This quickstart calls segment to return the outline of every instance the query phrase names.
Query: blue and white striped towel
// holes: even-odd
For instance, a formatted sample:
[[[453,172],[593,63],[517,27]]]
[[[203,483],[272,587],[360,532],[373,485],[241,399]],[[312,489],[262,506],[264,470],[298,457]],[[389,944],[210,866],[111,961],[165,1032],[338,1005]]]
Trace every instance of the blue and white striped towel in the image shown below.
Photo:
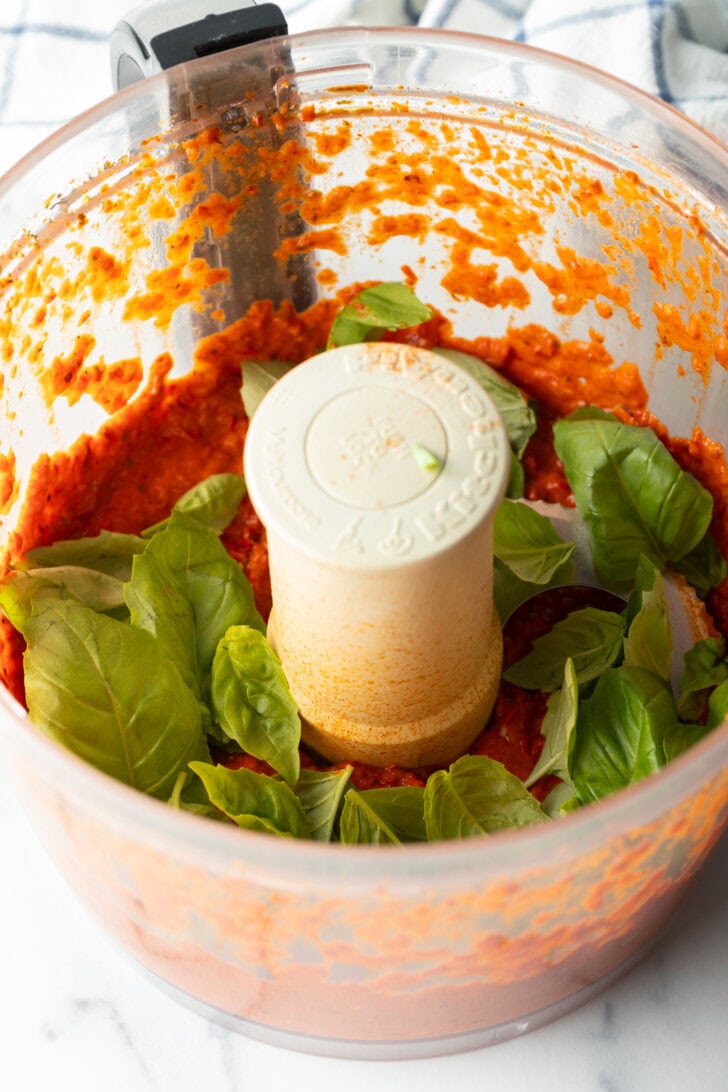
[[[379,25],[403,24],[463,30],[523,41],[589,63],[657,95],[693,117],[722,140],[728,143],[728,0],[278,0],[293,33],[324,26],[352,24]],[[116,22],[139,4],[137,0],[0,0],[0,173],[56,127],[111,93],[107,39]]]

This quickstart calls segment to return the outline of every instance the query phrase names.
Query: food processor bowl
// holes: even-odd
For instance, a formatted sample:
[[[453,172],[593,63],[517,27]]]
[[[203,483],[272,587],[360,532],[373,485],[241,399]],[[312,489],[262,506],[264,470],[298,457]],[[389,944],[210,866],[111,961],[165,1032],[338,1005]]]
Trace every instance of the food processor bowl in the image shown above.
[[[279,353],[280,346],[236,340],[236,322],[260,299],[291,316],[355,283],[406,280],[451,323],[454,336],[478,345],[516,330],[530,355],[525,383],[564,412],[584,401],[584,376],[567,362],[589,358],[599,373],[606,409],[639,402],[675,436],[690,438],[696,429],[725,447],[728,386],[728,153],[715,140],[668,106],[593,69],[519,45],[471,35],[420,30],[351,28],[278,38],[191,61],[125,89],[66,127],[19,163],[0,183],[0,345],[2,349],[2,547],[7,561],[43,539],[48,530],[24,520],[28,499],[57,485],[62,452],[71,452],[73,474],[65,476],[69,511],[93,513],[113,490],[113,477],[85,479],[84,443],[166,384],[208,367],[219,346],[241,361]],[[9,775],[51,855],[80,897],[120,945],[173,994],[231,1028],[294,1049],[348,1057],[403,1058],[451,1052],[497,1042],[544,1024],[585,1000],[638,959],[665,925],[728,821],[728,728],[725,724],[657,775],[557,821],[492,837],[397,847],[305,843],[227,827],[141,795],[88,766],[31,725],[8,679],[0,701],[0,734]],[[551,332],[551,357],[528,334],[537,325]]]

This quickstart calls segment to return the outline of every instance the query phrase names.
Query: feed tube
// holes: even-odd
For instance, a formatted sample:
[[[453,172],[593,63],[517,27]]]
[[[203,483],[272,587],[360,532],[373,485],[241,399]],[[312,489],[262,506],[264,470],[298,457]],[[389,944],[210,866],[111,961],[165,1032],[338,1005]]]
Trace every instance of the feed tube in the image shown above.
[[[377,766],[401,765],[412,768],[446,764],[464,752],[486,723],[498,688],[502,657],[502,628],[493,604],[492,521],[507,485],[511,454],[505,429],[492,401],[472,376],[436,353],[400,343],[372,342],[332,349],[297,366],[268,392],[252,420],[246,441],[245,474],[251,500],[267,530],[273,607],[268,632],[301,713],[303,741],[331,761],[354,760]]]

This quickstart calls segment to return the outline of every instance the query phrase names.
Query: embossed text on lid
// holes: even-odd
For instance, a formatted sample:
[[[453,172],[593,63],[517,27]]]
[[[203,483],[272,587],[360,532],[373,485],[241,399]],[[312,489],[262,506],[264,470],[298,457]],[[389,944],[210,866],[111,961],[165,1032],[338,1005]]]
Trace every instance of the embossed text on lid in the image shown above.
[[[429,557],[464,537],[496,507],[505,491],[510,455],[504,428],[492,402],[475,380],[450,361],[429,351],[394,343],[366,343],[330,350],[296,367],[267,394],[250,425],[246,447],[245,475],[253,504],[269,530],[308,554],[338,565],[366,568],[388,567]]]

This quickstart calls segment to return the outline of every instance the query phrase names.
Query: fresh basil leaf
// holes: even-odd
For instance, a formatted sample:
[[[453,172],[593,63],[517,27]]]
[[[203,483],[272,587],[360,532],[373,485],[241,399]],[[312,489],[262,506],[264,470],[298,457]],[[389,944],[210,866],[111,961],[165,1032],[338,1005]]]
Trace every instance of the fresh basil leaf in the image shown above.
[[[504,623],[520,604],[526,601],[538,592],[544,590],[544,586],[535,585],[529,582],[520,580],[505,568],[501,570],[496,562],[493,571],[493,588],[494,604],[501,622]],[[545,587],[553,586],[550,584]]]
[[[213,531],[222,532],[233,520],[246,493],[246,485],[241,475],[226,473],[220,473],[206,477],[181,496],[175,504],[173,511],[183,513],[194,518]],[[142,537],[147,538],[168,526],[169,517],[142,532]]]
[[[637,567],[635,587],[628,601],[626,610],[627,632],[624,641],[624,663],[629,666],[641,667],[654,673],[666,681],[670,680],[672,656],[672,637],[667,603],[662,575],[655,565],[645,557],[641,555]]]
[[[341,770],[321,771],[302,769],[295,788],[295,792],[302,806],[310,836],[315,840],[327,842],[331,841],[335,823],[345,793],[347,789],[352,770],[350,765]]]
[[[588,607],[570,613],[567,617],[556,623],[548,633],[536,639],[530,652],[503,672],[504,679],[525,689],[551,691],[561,685],[566,659],[572,658],[579,684],[583,684],[597,678],[616,661],[621,653],[624,633],[624,619],[614,612]]]
[[[680,717],[686,720],[696,720],[702,716],[711,690],[728,679],[728,663],[726,659],[726,643],[723,637],[702,639],[685,652],[677,706]]]
[[[688,723],[678,722],[666,730],[664,738],[663,745],[666,761],[670,762],[696,744],[712,731],[712,727],[706,724]]]
[[[544,738],[543,748],[533,770],[524,783],[525,787],[529,788],[542,777],[551,774],[570,784],[570,762],[573,751],[579,699],[578,684],[573,659],[566,660],[562,687],[551,694],[548,701],[547,710],[541,726],[541,733]]]
[[[633,583],[640,555],[644,555],[660,567],[682,560],[700,541],[710,524],[713,497],[692,476],[681,469],[660,440],[650,429],[627,425],[593,407],[585,407],[554,424],[554,443],[591,541],[595,572],[603,585],[618,591]]]
[[[189,765],[202,781],[213,805],[224,813],[240,827],[288,837],[307,838],[309,834],[303,809],[299,800],[289,786],[284,782],[264,774],[258,774],[244,767],[234,770],[201,762],[193,761]]]
[[[144,553],[135,557],[131,578],[125,585],[125,596],[132,627],[146,632],[153,638],[160,653],[177,667],[187,687],[200,699],[202,693],[202,673],[198,658],[194,611],[184,586],[185,572],[184,561],[180,564],[169,563],[167,556],[170,539],[174,542],[176,537],[171,530],[164,530],[153,537]]]
[[[556,577],[567,581],[571,574],[571,560],[575,546],[562,540],[555,530],[550,520],[533,509],[526,503],[504,500],[496,511],[494,522],[494,537],[493,546],[495,562],[499,568],[508,570],[521,580],[536,585],[545,585]]]
[[[398,786],[361,790],[349,790],[340,824],[340,841],[349,843],[372,844],[391,843],[395,844],[427,841],[424,814],[424,790],[416,786]]]
[[[690,585],[694,587],[699,597],[704,599],[713,588],[719,586],[728,574],[728,564],[721,553],[714,538],[708,532],[689,553],[679,560],[673,563],[675,569],[684,576]]]
[[[501,763],[482,755],[466,755],[454,762],[448,771],[437,771],[428,778],[424,792],[424,808],[426,828],[429,840],[469,837],[532,824],[547,819],[538,802],[524,786],[521,780],[509,772]]]
[[[237,625],[228,629],[215,654],[212,670],[211,698],[215,717],[228,738],[237,742],[245,751],[270,764],[292,787],[299,778],[300,762],[298,748],[300,740],[300,721],[296,705],[291,696],[280,662],[260,632],[246,625]]]
[[[472,354],[449,349],[435,348],[434,352],[459,366],[471,376],[491,398],[497,409],[503,422],[513,452],[520,459],[530,438],[536,430],[537,422],[534,410],[518,387],[513,384],[497,371]]]
[[[0,609],[18,632],[24,635],[34,611],[43,599],[56,601],[60,598],[57,589],[28,576],[21,572],[10,572],[0,583]]]
[[[575,791],[580,804],[594,801],[635,782],[660,769],[664,763],[664,736],[677,722],[677,713],[670,688],[662,678],[639,667],[622,666],[605,672],[599,679],[591,697],[580,704],[571,771]]]
[[[327,343],[327,349],[363,342],[377,331],[386,330],[390,331],[412,327],[428,320],[433,316],[430,308],[420,301],[408,286],[399,282],[388,282],[362,290],[338,313],[333,322]]]
[[[122,581],[99,571],[79,566],[66,565],[62,566],[32,569],[18,575],[56,588],[62,597],[74,599],[94,610],[101,612],[112,611],[124,606],[124,586]]]
[[[131,580],[126,584],[126,600],[131,613],[132,624],[153,634],[171,660],[176,663],[187,683],[199,695],[206,696],[215,652],[219,642],[231,626],[246,625],[262,630],[265,626],[255,608],[252,590],[243,572],[227,553],[215,532],[203,526],[195,518],[180,512],[173,512],[167,527],[150,538],[145,553],[135,558]]]
[[[21,561],[13,567],[24,570],[40,567],[51,567],[71,565],[92,569],[124,581],[130,579],[133,557],[144,551],[146,544],[142,538],[135,535],[101,530],[100,535],[68,540],[60,540],[49,546],[35,548],[27,552]]]
[[[205,754],[198,701],[183,681],[177,668],[167,660],[150,635],[71,601],[58,600],[49,604],[26,626],[25,685],[30,719],[40,728],[105,773],[147,793],[167,799],[178,773],[190,760]]]
[[[232,823],[233,821],[210,802],[207,792],[199,778],[188,769],[180,772],[177,778],[168,802],[172,807],[189,812],[224,823]]]
[[[366,794],[353,788],[346,793],[339,823],[339,839],[343,844],[396,845],[401,844],[399,837],[374,806],[370,805],[366,798]]]
[[[522,465],[514,451],[510,451],[510,466],[509,477],[506,492],[506,497],[513,500],[517,500],[523,497],[525,490],[525,473]]]
[[[577,809],[579,804],[570,781],[565,781],[557,784],[542,802],[542,809],[547,816],[552,819],[562,817]]]
[[[60,566],[22,571],[11,571],[0,584],[0,608],[19,632],[24,633],[31,616],[40,612],[48,600],[70,600],[82,603],[93,610],[109,613],[116,617],[126,617],[123,584],[116,579],[94,570],[73,566]]]
[[[296,365],[276,360],[261,362],[245,361],[242,366],[242,372],[243,382],[241,394],[245,411],[248,419],[252,419],[264,397],[277,381],[293,369]]]

